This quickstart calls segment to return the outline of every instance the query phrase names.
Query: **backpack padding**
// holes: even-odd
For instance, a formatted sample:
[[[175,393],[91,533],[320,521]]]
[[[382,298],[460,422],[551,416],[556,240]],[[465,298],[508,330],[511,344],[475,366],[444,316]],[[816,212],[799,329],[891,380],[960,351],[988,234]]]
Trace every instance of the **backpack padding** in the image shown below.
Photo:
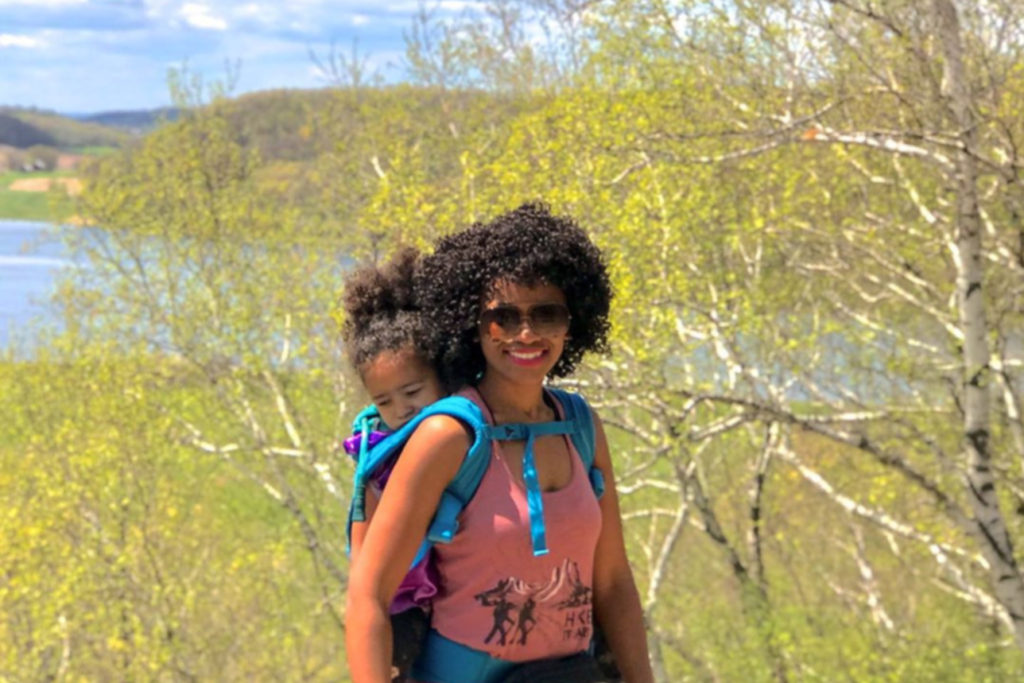
[[[456,475],[444,491],[425,538],[418,550],[412,566],[420,562],[434,543],[450,543],[458,529],[458,516],[472,499],[482,480],[490,460],[491,440],[521,440],[544,434],[568,433],[587,471],[591,487],[599,499],[604,493],[603,473],[594,465],[595,432],[591,408],[580,395],[557,389],[546,388],[562,406],[565,419],[551,423],[488,425],[478,404],[463,396],[446,397],[425,408],[399,430],[389,435],[361,458],[357,464],[353,497],[349,510],[348,535],[350,540],[352,522],[366,519],[363,503],[366,483],[373,472],[401,449],[420,423],[433,415],[444,414],[458,419],[474,431],[473,441]],[[542,528],[531,523],[535,554],[547,553]],[[531,517],[542,520],[542,507],[538,500],[531,505],[540,511]]]
[[[566,420],[575,423],[576,427],[571,434],[572,441],[587,471],[592,488],[599,499],[603,496],[605,485],[603,474],[600,469],[594,466],[596,439],[596,432],[593,420],[593,412],[583,397],[578,394],[554,388],[547,389],[562,405]]]
[[[423,409],[415,417],[364,454],[357,463],[354,481],[353,494],[349,510],[347,532],[350,549],[352,521],[365,521],[365,487],[371,475],[383,464],[402,449],[409,438],[422,421],[435,415],[446,415],[458,419],[473,430],[474,438],[455,478],[446,488],[425,540],[418,552],[413,565],[420,561],[433,542],[448,542],[458,526],[454,518],[475,493],[486,467],[490,451],[489,442],[484,432],[486,424],[479,407],[470,399],[459,396],[451,396],[442,399]]]

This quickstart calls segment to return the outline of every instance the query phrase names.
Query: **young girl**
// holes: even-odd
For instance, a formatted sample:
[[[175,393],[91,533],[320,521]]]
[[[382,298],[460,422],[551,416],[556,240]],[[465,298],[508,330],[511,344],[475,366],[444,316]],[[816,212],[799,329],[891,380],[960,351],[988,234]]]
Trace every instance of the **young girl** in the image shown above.
[[[556,435],[493,443],[487,468],[475,494],[463,510],[453,542],[434,546],[434,560],[441,582],[433,602],[432,628],[412,673],[417,680],[433,683],[495,683],[514,680],[547,681],[553,675],[564,681],[599,680],[570,667],[585,661],[595,622],[600,624],[625,679],[631,683],[652,682],[639,597],[625,551],[610,454],[600,421],[595,414],[594,464],[602,473],[606,491],[598,501],[570,439]],[[475,401],[493,425],[548,423],[561,418],[560,408],[544,388],[546,378],[569,375],[584,353],[605,348],[611,291],[602,255],[571,219],[552,216],[543,205],[526,205],[442,240],[419,272],[417,289],[438,349],[440,373],[447,386],[463,386],[458,393]],[[366,535],[363,560],[355,565],[349,583],[346,638],[350,667],[355,683],[382,683],[388,680],[390,645],[388,605],[418,547],[445,487],[453,480],[470,444],[470,435],[457,419],[437,414],[420,424],[405,446]],[[539,551],[531,539],[540,517],[547,545]]]
[[[377,413],[367,446],[372,447],[382,434],[398,429],[423,408],[445,395],[426,349],[424,317],[415,302],[412,284],[419,256],[414,249],[400,251],[384,268],[366,267],[355,271],[346,281],[343,303],[347,315],[342,334],[350,361],[359,374]],[[430,600],[436,592],[437,581],[429,563],[423,560],[403,578],[389,609],[393,635],[392,681],[404,681],[428,626]],[[366,520],[372,519],[377,502],[390,474],[393,463],[371,479],[365,501]],[[351,530],[351,562],[356,565],[369,522],[353,522]],[[362,433],[345,440],[346,451],[355,458],[359,455]]]

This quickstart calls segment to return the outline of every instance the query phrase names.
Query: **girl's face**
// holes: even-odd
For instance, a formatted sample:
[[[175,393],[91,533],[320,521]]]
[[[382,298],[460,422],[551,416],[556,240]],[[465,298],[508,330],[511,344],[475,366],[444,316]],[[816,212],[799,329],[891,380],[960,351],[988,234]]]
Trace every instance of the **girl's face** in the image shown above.
[[[361,368],[361,375],[365,387],[385,423],[395,431],[418,413],[421,409],[443,397],[444,393],[435,370],[421,359],[410,347],[394,351],[385,351],[379,354]]]
[[[491,290],[481,309],[479,323],[480,343],[487,367],[485,372],[495,372],[516,383],[541,383],[560,358],[568,332],[570,319],[565,296],[561,289],[543,282],[532,287],[499,280]]]

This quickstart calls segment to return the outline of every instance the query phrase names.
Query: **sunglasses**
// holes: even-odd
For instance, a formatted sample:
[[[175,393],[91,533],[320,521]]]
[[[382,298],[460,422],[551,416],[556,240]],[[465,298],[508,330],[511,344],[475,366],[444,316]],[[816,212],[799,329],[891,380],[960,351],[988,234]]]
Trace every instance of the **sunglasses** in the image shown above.
[[[557,303],[543,303],[529,307],[524,315],[519,308],[509,305],[502,305],[482,311],[479,321],[480,326],[493,338],[511,338],[518,335],[525,321],[534,334],[544,337],[552,337],[564,334],[568,331],[571,318],[569,310],[565,305]]]

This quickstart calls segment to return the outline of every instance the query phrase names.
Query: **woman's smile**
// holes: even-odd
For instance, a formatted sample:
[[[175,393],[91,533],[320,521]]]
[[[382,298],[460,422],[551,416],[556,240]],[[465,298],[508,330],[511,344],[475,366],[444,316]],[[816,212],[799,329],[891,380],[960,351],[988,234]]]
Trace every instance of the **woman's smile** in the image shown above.
[[[545,360],[549,353],[548,349],[529,347],[513,347],[503,352],[508,356],[511,361],[517,365],[528,367],[532,367],[544,364]]]

